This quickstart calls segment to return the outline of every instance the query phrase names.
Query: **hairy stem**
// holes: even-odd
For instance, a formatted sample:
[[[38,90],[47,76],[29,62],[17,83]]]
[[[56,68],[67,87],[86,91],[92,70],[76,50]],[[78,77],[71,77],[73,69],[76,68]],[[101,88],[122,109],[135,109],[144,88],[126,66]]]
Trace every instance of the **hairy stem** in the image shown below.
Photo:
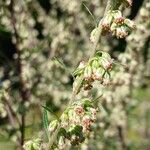
[[[115,9],[119,7],[121,3],[121,0],[108,0],[106,8],[104,14],[104,18],[105,16],[109,10]],[[80,77],[81,82],[77,86],[75,90],[73,90],[71,98],[67,107],[71,105],[73,103],[78,92],[76,92],[80,89],[81,83],[82,85],[83,76]],[[51,139],[48,144],[47,150],[52,148],[53,145],[57,137],[57,135],[59,131],[60,127],[61,129],[61,125],[60,123],[56,130],[53,134],[53,137],[52,135]],[[96,41],[92,47],[93,47],[92,50],[92,54],[90,58],[93,57],[94,53],[95,55],[96,48],[98,44],[101,34],[102,29],[101,28],[100,24],[99,23],[99,28],[100,28],[99,32],[99,36]]]

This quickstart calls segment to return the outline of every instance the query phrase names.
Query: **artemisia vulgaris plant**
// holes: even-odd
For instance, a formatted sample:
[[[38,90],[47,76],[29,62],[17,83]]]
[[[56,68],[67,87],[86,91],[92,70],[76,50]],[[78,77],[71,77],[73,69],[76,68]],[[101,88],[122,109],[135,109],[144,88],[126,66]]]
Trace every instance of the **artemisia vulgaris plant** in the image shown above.
[[[47,129],[47,133],[49,141],[46,145],[42,139],[35,139],[31,141],[26,142],[24,146],[26,150],[49,149],[59,149],[61,150],[66,149],[68,145],[76,146],[84,142],[90,136],[91,132],[94,128],[94,124],[96,123],[97,113],[99,109],[95,104],[95,100],[89,97],[85,97],[78,99],[77,95],[84,90],[89,92],[93,88],[94,82],[98,82],[105,87],[109,86],[113,82],[112,76],[114,69],[114,60],[108,53],[103,51],[103,49],[97,50],[97,46],[102,35],[111,34],[119,38],[124,38],[131,33],[131,31],[135,29],[135,25],[133,21],[129,19],[124,17],[120,9],[120,6],[124,6],[127,7],[132,5],[132,0],[108,0],[106,8],[103,17],[93,31],[91,32],[90,39],[92,46],[93,55],[86,61],[81,61],[78,66],[73,73],[74,79],[72,97],[71,97],[68,105],[60,117],[56,117],[56,119],[50,122]],[[43,106],[46,110],[48,108]]]

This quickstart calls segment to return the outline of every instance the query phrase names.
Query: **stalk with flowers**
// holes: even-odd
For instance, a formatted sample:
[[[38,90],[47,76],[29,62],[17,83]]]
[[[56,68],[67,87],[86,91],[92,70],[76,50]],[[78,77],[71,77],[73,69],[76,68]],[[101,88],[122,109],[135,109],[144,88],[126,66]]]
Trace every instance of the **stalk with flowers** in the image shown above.
[[[49,142],[46,146],[46,149],[65,149],[68,143],[74,146],[84,142],[89,135],[93,128],[93,124],[94,124],[96,120],[96,116],[98,109],[95,105],[95,100],[88,98],[76,99],[76,95],[82,91],[82,89],[87,90],[91,90],[95,81],[97,81],[104,86],[108,86],[111,82],[111,76],[113,68],[114,61],[108,53],[101,51],[95,51],[100,38],[102,36],[110,33],[118,38],[125,38],[135,27],[134,22],[126,18],[124,18],[119,8],[122,5],[127,6],[131,6],[132,2],[129,0],[108,0],[104,16],[99,23],[91,33],[90,39],[93,46],[93,51],[94,55],[89,58],[88,62],[82,61],[80,63],[76,70],[74,71],[73,75],[75,79],[73,85],[73,89],[72,96],[67,107],[64,111],[60,117],[50,123],[48,129],[49,138]],[[27,142],[24,146],[27,150],[32,149],[30,148],[36,149],[36,144]]]

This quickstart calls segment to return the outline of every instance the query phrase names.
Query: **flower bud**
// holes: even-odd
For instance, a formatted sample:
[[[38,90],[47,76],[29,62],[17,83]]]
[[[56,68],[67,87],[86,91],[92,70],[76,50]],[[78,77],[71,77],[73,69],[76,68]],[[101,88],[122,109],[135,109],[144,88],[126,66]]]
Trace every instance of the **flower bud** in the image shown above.
[[[40,146],[41,140],[39,139],[35,139],[33,143],[33,148],[36,150],[40,150]]]
[[[82,60],[79,64],[78,68],[81,69],[83,69],[85,66],[85,62],[83,61]]]
[[[92,70],[91,66],[87,66],[84,71],[84,76],[85,80],[87,80],[91,79],[92,71]]]
[[[115,32],[118,26],[117,25],[115,22],[113,22],[110,29],[113,33],[114,35],[115,33]]]
[[[124,17],[122,15],[121,11],[117,10],[115,11],[113,11],[113,13],[114,21],[112,21],[118,25],[120,25],[124,23]]]
[[[96,71],[100,66],[97,60],[93,60],[92,63],[92,72],[95,73]]]
[[[96,119],[97,110],[95,108],[89,107],[87,109],[89,113],[90,111],[90,116],[93,121],[97,120]]]
[[[124,23],[125,18],[123,17],[118,17],[117,19],[116,17],[114,21],[115,23],[120,25]]]
[[[110,31],[110,27],[112,23],[113,19],[113,17],[111,13],[110,12],[105,16],[107,17],[105,17],[101,20],[100,25],[101,25],[103,30],[108,31]]]
[[[80,115],[84,115],[84,110],[82,106],[77,106],[75,109],[76,114],[82,116]]]
[[[129,19],[125,19],[124,22],[130,29],[135,29],[136,27],[135,23],[131,20]]]
[[[60,136],[58,142],[58,148],[61,150],[65,149],[66,145],[65,141],[65,137],[64,136]]]
[[[24,144],[23,148],[26,150],[40,150],[40,146],[41,140],[39,139],[35,139],[33,140],[28,141]]]
[[[91,123],[91,118],[87,115],[83,117],[82,123],[84,127],[84,128],[88,129],[90,126],[92,122]]]
[[[99,38],[100,34],[100,28],[98,27],[94,29],[93,28],[93,32],[92,30],[90,37],[90,40],[93,44],[96,43]]]
[[[122,27],[118,27],[116,30],[116,34],[117,38],[124,38],[128,35],[127,28],[124,26],[120,26]]]
[[[48,131],[52,133],[53,132],[57,129],[58,123],[58,121],[56,120],[54,120],[49,124]]]
[[[62,127],[66,128],[67,127],[69,123],[69,119],[68,114],[64,112],[61,117],[62,125]]]
[[[93,77],[93,79],[96,80],[102,80],[102,77],[105,71],[103,68],[99,68],[94,72]]]
[[[110,83],[110,75],[107,73],[105,73],[102,84],[105,85],[109,85]]]
[[[102,67],[106,70],[113,68],[112,67],[113,59],[107,59],[103,57],[100,59],[100,63]]]
[[[111,56],[106,52],[102,52],[102,57],[105,57],[107,59],[111,59]]]

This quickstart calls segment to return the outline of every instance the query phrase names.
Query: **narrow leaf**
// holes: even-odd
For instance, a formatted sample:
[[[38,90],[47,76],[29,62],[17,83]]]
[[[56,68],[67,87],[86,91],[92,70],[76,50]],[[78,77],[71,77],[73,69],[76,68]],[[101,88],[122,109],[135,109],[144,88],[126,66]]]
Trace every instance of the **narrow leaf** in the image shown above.
[[[49,127],[48,116],[47,111],[48,110],[44,109],[43,114],[43,127],[44,127],[47,139],[49,139],[49,137],[48,134],[49,136],[48,131],[48,125]]]
[[[56,119],[59,121],[59,117],[54,113],[52,109],[46,106],[42,106],[43,108],[52,114],[55,118]]]
[[[63,62],[63,61],[56,57],[54,57],[54,61],[56,62],[65,70],[72,76],[73,76],[72,71],[69,69],[68,68]]]
[[[97,22],[94,16],[84,2],[83,5],[91,16],[95,24],[95,27],[97,27]]]

